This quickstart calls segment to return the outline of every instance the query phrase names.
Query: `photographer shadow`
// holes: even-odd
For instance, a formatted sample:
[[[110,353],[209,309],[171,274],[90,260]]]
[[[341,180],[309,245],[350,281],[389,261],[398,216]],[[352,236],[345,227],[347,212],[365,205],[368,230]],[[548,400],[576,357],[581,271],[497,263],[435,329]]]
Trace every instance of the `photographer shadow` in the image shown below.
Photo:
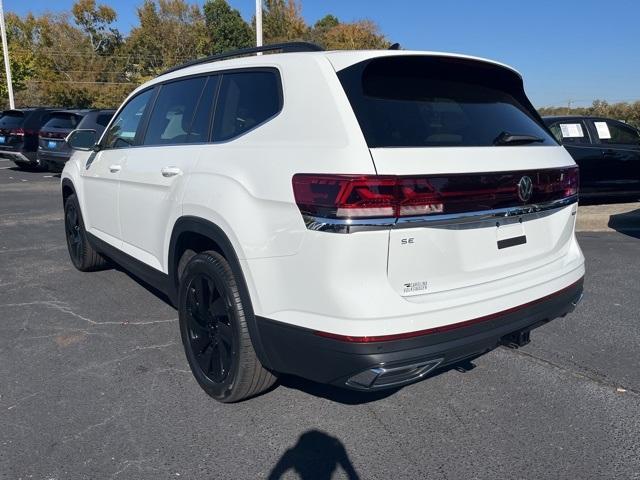
[[[269,474],[268,480],[277,480],[283,478],[288,471],[292,470],[303,480],[329,480],[340,466],[350,480],[356,480],[360,478],[350,460],[344,446],[338,439],[318,430],[309,430],[300,436],[297,443],[285,452]]]

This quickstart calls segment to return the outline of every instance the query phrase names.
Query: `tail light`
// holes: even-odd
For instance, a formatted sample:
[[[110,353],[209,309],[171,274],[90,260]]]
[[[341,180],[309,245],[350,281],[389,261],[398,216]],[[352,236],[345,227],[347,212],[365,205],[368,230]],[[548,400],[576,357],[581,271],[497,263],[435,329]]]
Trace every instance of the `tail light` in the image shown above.
[[[16,136],[24,136],[25,134],[25,132],[23,128],[15,128],[10,131],[10,134]]]
[[[347,219],[382,218],[393,218],[482,211],[524,205],[518,193],[518,184],[524,176],[531,178],[532,190],[527,204],[547,202],[573,196],[578,193],[578,167],[534,171],[418,176],[336,175],[312,174],[295,174],[292,181],[296,203],[303,214],[324,218]]]

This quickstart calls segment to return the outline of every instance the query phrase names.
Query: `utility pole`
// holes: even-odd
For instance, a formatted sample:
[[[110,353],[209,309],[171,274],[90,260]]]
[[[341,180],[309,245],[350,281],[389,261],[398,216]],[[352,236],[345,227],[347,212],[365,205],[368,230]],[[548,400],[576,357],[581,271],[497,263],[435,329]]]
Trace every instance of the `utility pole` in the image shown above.
[[[256,0],[256,46],[260,48],[263,44],[262,19],[262,0]]]
[[[15,108],[12,84],[11,71],[7,41],[6,36],[6,29],[5,24],[3,7],[2,0],[0,0],[0,33],[2,38],[2,42],[4,59],[6,74],[7,87],[9,99],[9,104],[11,109]]]

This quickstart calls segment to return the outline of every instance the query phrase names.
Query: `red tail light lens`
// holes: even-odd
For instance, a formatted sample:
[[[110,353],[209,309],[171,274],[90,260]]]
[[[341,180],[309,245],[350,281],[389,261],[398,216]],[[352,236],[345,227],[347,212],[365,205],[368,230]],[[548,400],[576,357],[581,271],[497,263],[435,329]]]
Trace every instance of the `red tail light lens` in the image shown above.
[[[395,216],[395,200],[396,178],[380,176],[320,175],[296,174],[293,178],[293,185],[296,201],[301,211],[308,214],[330,218],[357,218],[390,217]]]
[[[398,177],[400,176],[295,174],[292,181],[296,203],[303,214],[326,218],[349,219],[376,218],[392,218],[481,211],[519,206],[557,200],[576,195],[578,191],[578,167],[533,171]],[[518,186],[523,177],[529,177],[531,188],[525,201]]]

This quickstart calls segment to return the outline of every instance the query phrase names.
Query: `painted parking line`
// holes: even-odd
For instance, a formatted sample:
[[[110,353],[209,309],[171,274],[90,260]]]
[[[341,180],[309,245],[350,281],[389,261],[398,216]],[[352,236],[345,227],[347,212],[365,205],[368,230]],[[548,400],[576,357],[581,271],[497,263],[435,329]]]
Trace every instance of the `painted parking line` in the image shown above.
[[[0,170],[9,169],[14,168],[11,166],[8,166],[4,167],[0,167]]]

